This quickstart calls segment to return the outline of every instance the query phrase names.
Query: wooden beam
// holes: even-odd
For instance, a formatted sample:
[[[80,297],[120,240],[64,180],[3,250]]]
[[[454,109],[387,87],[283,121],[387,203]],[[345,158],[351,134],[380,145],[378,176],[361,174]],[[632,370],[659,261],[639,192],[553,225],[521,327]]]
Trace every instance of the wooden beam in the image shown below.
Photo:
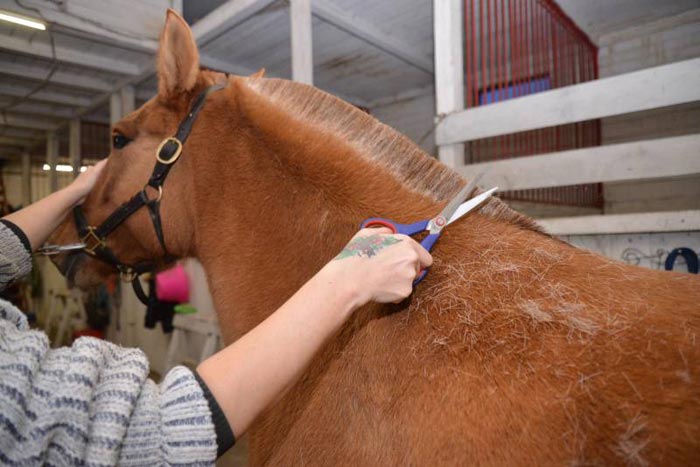
[[[121,107],[122,117],[134,111],[135,109],[135,91],[133,86],[129,85],[130,86],[124,86],[120,91]]]
[[[86,90],[104,92],[110,91],[114,84],[108,80],[87,73],[83,74],[68,72],[58,68],[49,78],[49,83],[72,87],[77,87]],[[43,82],[49,75],[49,70],[46,66],[23,64],[15,62],[0,61],[0,75],[10,76],[35,81]]]
[[[463,62],[463,47],[462,12],[460,0],[437,0],[433,1],[435,64],[435,79],[436,109],[438,121],[448,114],[461,111],[464,107]],[[456,141],[449,144],[439,144],[438,151],[440,161],[452,167],[458,167],[464,164],[464,145]]]
[[[110,129],[114,128],[114,127],[121,119],[123,115],[122,108],[122,101],[120,93],[113,93],[110,97],[109,101],[110,115]]]
[[[46,162],[49,166],[49,188],[51,193],[57,191],[58,185],[57,173],[56,169],[58,162],[59,142],[55,131],[48,131],[46,137]]]
[[[242,76],[246,76],[254,73],[254,70],[222,60],[206,55],[200,55],[200,62],[201,66],[220,72]]]
[[[313,44],[312,31],[311,0],[290,0],[290,16],[291,50],[292,80],[311,85],[313,84]]]
[[[466,165],[457,169],[460,174],[469,179],[480,173],[485,173],[480,183],[485,186],[497,186],[502,190],[516,190],[604,182],[611,182],[679,176],[700,173],[700,134],[650,140],[565,151],[536,156],[524,157],[485,163]]]
[[[23,151],[21,155],[21,176],[22,198],[22,206],[26,207],[30,205],[32,201],[31,186],[31,156],[29,151]]]
[[[445,145],[558,125],[652,109],[700,100],[700,58],[688,60],[570,86],[459,112],[452,112],[436,127],[436,144]],[[438,39],[436,26],[436,53]]]
[[[68,119],[72,118],[75,114],[74,108],[60,105],[39,102],[28,99],[11,106],[10,110],[18,113],[25,114]]]
[[[252,17],[266,7],[273,3],[276,0],[228,0],[199,20],[192,27],[193,34],[200,46],[202,46],[213,40],[219,35]]]
[[[91,99],[87,97],[77,96],[70,94],[41,89],[33,93],[28,98],[36,101],[40,101],[78,107],[90,105]],[[33,89],[6,83],[0,89],[0,95],[23,98]]]
[[[71,120],[69,126],[69,163],[73,168],[73,174],[75,178],[80,174],[80,168],[82,164],[81,141],[81,120],[77,118]]]
[[[700,210],[689,210],[687,211],[669,211],[649,213],[643,213],[570,217],[541,219],[537,221],[547,232],[553,235],[580,235],[621,234],[659,232],[673,232],[700,231]]]
[[[137,75],[140,71],[138,65],[134,63],[120,59],[99,55],[95,53],[82,50],[71,49],[57,44],[55,47],[56,55],[56,59],[60,62],[106,71],[117,74],[126,75]],[[0,49],[11,51],[16,53],[35,56],[51,60],[53,57],[51,45],[47,42],[34,41],[30,41],[15,37],[4,35],[0,35]]]
[[[313,0],[312,9],[314,15],[353,36],[364,41],[373,46],[429,74],[433,74],[433,64],[430,58],[414,51],[415,49],[377,27],[369,21],[339,7],[334,3],[327,0]],[[448,3],[452,0],[437,0],[433,3]]]
[[[12,136],[0,135],[0,145],[12,146],[21,147],[29,147],[38,141],[34,139]]]
[[[49,119],[34,117],[30,117],[8,112],[2,112],[0,115],[0,126],[4,126],[24,128],[29,128],[41,130],[52,130],[57,128],[59,124],[58,121]]]

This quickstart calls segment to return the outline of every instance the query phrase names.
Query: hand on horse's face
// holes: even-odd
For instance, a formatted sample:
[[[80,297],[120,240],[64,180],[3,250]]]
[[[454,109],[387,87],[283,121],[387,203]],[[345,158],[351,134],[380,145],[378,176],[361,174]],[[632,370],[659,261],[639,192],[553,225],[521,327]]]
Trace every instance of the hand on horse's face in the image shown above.
[[[341,280],[352,288],[360,305],[373,301],[384,303],[397,303],[409,296],[413,289],[413,282],[423,268],[429,267],[432,263],[432,256],[418,243],[408,236],[393,233],[387,228],[370,228],[359,231],[326,268],[339,275]]]
[[[107,160],[103,159],[93,166],[88,166],[86,170],[79,175],[69,186],[69,190],[76,198],[76,203],[82,203],[94,186],[106,164]]]

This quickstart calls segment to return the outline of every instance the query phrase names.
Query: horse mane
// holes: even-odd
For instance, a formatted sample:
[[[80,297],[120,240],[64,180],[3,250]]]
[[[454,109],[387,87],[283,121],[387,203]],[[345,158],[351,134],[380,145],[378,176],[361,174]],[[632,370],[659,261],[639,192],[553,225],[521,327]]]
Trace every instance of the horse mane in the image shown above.
[[[328,93],[308,85],[287,80],[271,78],[249,77],[242,79],[247,86],[258,94],[270,100],[276,107],[289,113],[291,117],[310,125],[324,132],[334,134],[353,147],[360,156],[384,168],[405,186],[437,202],[446,201],[456,194],[465,182],[459,174],[426,153],[407,137],[352,105]],[[493,197],[480,209],[482,213],[497,219],[512,223],[526,229],[541,232],[541,228],[532,219],[513,210],[497,198]]]

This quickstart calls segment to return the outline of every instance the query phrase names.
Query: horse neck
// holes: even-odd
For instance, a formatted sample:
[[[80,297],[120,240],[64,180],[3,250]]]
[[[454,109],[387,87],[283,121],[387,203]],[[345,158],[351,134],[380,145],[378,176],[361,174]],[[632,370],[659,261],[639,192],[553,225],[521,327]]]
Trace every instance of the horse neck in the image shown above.
[[[205,268],[224,338],[228,343],[251,329],[276,309],[340,250],[357,230],[360,222],[369,216],[381,216],[408,222],[424,218],[435,211],[435,202],[403,186],[388,172],[368,163],[339,141],[320,140],[312,128],[290,121],[288,125],[265,126],[265,122],[256,122],[257,128],[246,135],[224,143],[208,153],[207,161],[236,159],[225,164],[206,165],[196,170],[211,174],[195,178],[196,254]]]

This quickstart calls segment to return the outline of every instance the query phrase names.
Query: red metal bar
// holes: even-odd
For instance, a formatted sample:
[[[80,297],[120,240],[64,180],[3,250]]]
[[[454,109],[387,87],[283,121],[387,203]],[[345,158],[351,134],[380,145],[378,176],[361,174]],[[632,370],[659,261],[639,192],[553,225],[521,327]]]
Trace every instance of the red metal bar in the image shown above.
[[[467,0],[471,5],[471,18],[472,62],[473,77],[472,78],[472,106],[478,106],[478,73],[477,69],[478,65],[478,56],[476,28],[476,0]]]
[[[467,108],[472,107],[471,97],[472,87],[471,80],[472,76],[471,63],[471,43],[466,40],[466,34],[470,33],[469,26],[469,19],[472,15],[470,13],[470,0],[464,0],[463,4],[464,12],[465,43],[465,64],[464,62],[465,70],[465,105]]]

